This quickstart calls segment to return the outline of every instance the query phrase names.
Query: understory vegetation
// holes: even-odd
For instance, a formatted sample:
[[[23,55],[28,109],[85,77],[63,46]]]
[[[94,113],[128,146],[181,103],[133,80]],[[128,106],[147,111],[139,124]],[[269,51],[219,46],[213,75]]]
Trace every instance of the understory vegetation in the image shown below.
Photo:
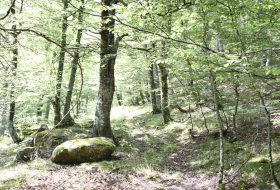
[[[119,146],[110,160],[93,163],[86,163],[74,166],[58,165],[53,163],[46,157],[39,157],[31,162],[17,162],[13,160],[16,152],[20,146],[13,143],[7,136],[1,137],[0,158],[0,167],[1,189],[89,189],[115,189],[123,189],[127,188],[136,189],[204,189],[209,188],[215,190],[217,174],[219,166],[219,140],[215,121],[208,120],[209,135],[203,125],[203,118],[196,114],[197,110],[193,111],[193,119],[197,124],[190,134],[191,124],[188,116],[174,109],[172,113],[174,120],[167,125],[163,125],[160,114],[150,114],[150,109],[146,106],[132,107],[120,106],[112,108],[112,123],[115,135],[119,142]],[[231,142],[231,130],[226,131],[224,143],[225,163],[224,168],[226,185],[227,189],[248,189],[252,188],[267,189],[274,189],[269,172],[269,162],[267,154],[267,135],[266,127],[263,123],[256,121],[240,121],[237,135],[238,141]],[[279,150],[280,138],[280,130],[276,124],[272,135],[273,143],[273,154],[276,173],[280,174],[280,154]],[[88,179],[87,185],[83,184],[85,179]],[[86,117],[81,123],[88,122]],[[60,176],[57,180],[53,176]]]
[[[0,189],[91,189],[167,189],[186,190],[217,189],[221,190],[230,189],[280,189],[280,45],[280,16],[279,11],[280,1],[270,0],[97,0],[90,1],[82,0],[20,0],[1,0],[0,5],[0,180]],[[72,142],[81,142],[78,150],[72,151],[75,146]],[[61,148],[62,144],[73,140],[69,146]],[[59,161],[55,156],[64,154]],[[58,165],[62,163],[70,163],[74,165]],[[20,156],[25,150],[28,155]],[[85,138],[96,138],[91,141]]]

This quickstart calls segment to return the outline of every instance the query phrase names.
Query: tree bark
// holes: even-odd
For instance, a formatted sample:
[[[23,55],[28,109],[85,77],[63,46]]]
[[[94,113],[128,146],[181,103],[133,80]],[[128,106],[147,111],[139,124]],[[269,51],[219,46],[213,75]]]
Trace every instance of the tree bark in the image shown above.
[[[210,73],[210,77],[212,88],[212,92],[214,101],[214,105],[216,113],[216,117],[219,129],[220,139],[219,138],[220,142],[220,164],[218,178],[218,183],[219,189],[223,189],[224,186],[223,181],[224,162],[224,152],[223,135],[223,126],[221,116],[219,110],[220,106],[219,105],[219,99],[217,94],[216,79],[216,78],[212,71]]]
[[[54,99],[53,103],[54,111],[54,126],[57,127],[61,120],[61,108],[60,104],[61,98],[61,92],[62,80],[64,64],[65,56],[65,50],[61,49],[60,52],[59,57],[59,61],[57,74],[56,83],[56,90]],[[62,18],[62,31],[61,42],[61,46],[65,48],[66,46],[66,41],[67,33],[66,35],[67,29],[67,15],[66,13],[62,13],[64,14]],[[68,2],[67,0],[63,0],[63,11],[67,11],[68,6]]]
[[[2,101],[3,101],[2,105],[1,122],[0,132],[0,136],[3,136],[5,132],[7,125],[7,108],[8,110],[7,101],[7,93],[8,87],[9,85],[7,80],[8,74],[8,67],[7,65],[4,69],[4,80],[3,78],[4,82],[3,87],[4,92],[2,96]]]
[[[102,0],[102,4],[108,8],[102,9],[101,14],[101,20],[102,26],[100,46],[100,58],[99,89],[96,107],[94,124],[93,129],[93,137],[107,137],[115,140],[112,130],[110,120],[110,115],[113,98],[115,88],[114,69],[118,44],[118,43],[121,38],[118,38],[115,43],[115,38],[112,30],[114,29],[115,22],[112,17],[115,13],[115,10],[107,10],[116,2],[113,0]]]
[[[155,89],[156,99],[156,103],[158,108],[161,109],[161,105],[162,105],[161,101],[162,97],[161,96],[160,85],[158,72],[158,68],[156,63],[154,63],[153,66],[153,73],[154,81]]]
[[[17,71],[18,53],[18,46],[17,48],[18,41],[17,36],[18,38],[18,32],[16,31],[17,27],[15,24],[11,28],[15,31],[12,33],[13,41],[13,45],[12,56],[13,54],[12,61],[11,69],[12,73],[12,77],[10,95],[10,107],[8,121],[8,130],[11,137],[14,143],[18,143],[22,141],[17,134],[15,129],[14,128],[14,124],[15,106],[15,95],[14,97],[15,89],[15,83]],[[15,4],[13,4],[11,11],[14,16],[15,13]]]
[[[71,116],[70,111],[70,107],[72,98],[72,94],[75,81],[76,74],[77,68],[77,60],[79,60],[80,44],[81,44],[82,32],[83,32],[82,28],[79,28],[77,32],[76,43],[74,55],[74,57],[72,61],[72,65],[70,78],[68,86],[68,89],[65,101],[64,108],[63,117],[62,121],[60,125],[65,127],[74,125],[75,124],[74,120]],[[84,5],[84,0],[81,0],[82,4],[79,8],[78,23],[81,24],[82,24],[83,18]]]
[[[161,111],[159,107],[157,105],[156,87],[155,83],[154,74],[154,64],[152,64],[149,71],[150,86],[151,92],[151,97],[152,109],[152,113],[155,114],[161,113]]]
[[[50,108],[51,104],[51,100],[49,99],[48,99],[46,104],[45,115],[45,120],[48,120],[49,118]]]
[[[160,72],[161,77],[162,101],[162,110],[163,120],[164,124],[168,124],[172,119],[170,113],[169,107],[168,92],[168,82],[167,80],[168,76],[168,72],[164,63],[159,63],[161,64],[158,64]]]
[[[268,153],[270,168],[270,173],[273,180],[278,189],[280,189],[280,183],[276,176],[274,167],[272,151],[272,139],[271,135],[272,131],[271,114],[266,105],[265,102],[264,98],[260,91],[257,91],[258,94],[260,98],[261,103],[265,111],[267,122],[267,131],[268,149]]]
[[[123,105],[122,94],[121,90],[119,90],[121,89],[117,90],[116,96],[117,100],[119,106],[122,106]]]

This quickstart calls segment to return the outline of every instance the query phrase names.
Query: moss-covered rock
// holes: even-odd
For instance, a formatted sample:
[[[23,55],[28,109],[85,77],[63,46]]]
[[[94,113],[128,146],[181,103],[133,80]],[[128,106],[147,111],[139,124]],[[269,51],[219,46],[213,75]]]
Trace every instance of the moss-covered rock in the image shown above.
[[[45,150],[46,151],[50,150],[52,151],[55,147],[64,142],[68,140],[68,137],[64,135],[63,135],[62,131],[60,134],[58,130],[54,130],[50,131],[44,131],[37,133],[34,137],[34,147]]]
[[[52,154],[51,161],[55,163],[64,164],[78,164],[86,162],[91,162],[100,161],[110,157],[113,152],[115,151],[116,147],[111,139],[110,139],[103,137],[98,137],[98,138],[76,139],[67,141],[63,143],[55,148]]]
[[[39,153],[36,148],[32,147],[26,147],[21,149],[16,153],[15,160],[16,161],[30,161],[35,159],[35,158]]]

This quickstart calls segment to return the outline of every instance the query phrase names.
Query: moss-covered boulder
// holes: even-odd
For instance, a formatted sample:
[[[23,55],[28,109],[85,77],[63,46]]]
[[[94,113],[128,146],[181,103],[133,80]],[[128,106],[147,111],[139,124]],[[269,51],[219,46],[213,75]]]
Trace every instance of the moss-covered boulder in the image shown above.
[[[44,131],[37,133],[34,137],[34,147],[44,150],[44,152],[53,151],[54,148],[60,144],[68,140],[68,137],[64,135],[63,134],[63,133],[56,130],[51,130],[53,131]]]
[[[100,161],[110,157],[113,152],[115,151],[116,147],[111,139],[103,137],[96,137],[98,138],[76,139],[67,141],[63,143],[55,148],[52,154],[51,161],[55,163],[62,164],[78,164],[86,162],[91,162]]]
[[[16,153],[15,160],[16,161],[30,161],[35,159],[35,158],[39,153],[39,152],[36,148],[32,147],[25,147],[21,149]]]

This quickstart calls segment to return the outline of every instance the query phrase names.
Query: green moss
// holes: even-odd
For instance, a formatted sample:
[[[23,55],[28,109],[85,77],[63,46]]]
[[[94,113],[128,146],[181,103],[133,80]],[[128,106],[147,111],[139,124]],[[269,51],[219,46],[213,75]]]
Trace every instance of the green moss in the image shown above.
[[[110,139],[103,137],[97,137],[99,138],[80,139],[70,140],[56,147],[56,148],[53,152],[51,159],[54,163],[67,164],[79,164],[85,162],[93,162],[103,160],[111,156],[111,154],[115,151],[116,147]]]
[[[280,133],[278,132],[274,132],[271,134],[271,138],[280,138]]]

